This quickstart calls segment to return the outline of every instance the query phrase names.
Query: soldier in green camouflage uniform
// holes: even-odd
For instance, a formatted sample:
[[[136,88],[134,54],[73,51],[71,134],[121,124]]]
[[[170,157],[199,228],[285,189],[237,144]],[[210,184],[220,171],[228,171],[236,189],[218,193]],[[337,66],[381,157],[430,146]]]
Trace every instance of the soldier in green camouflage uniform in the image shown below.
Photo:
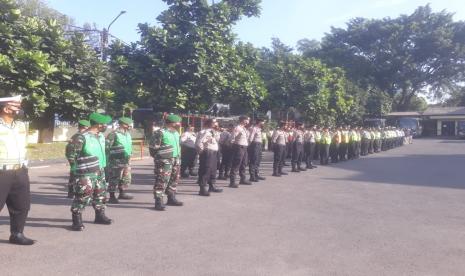
[[[181,206],[184,204],[176,199],[176,187],[178,182],[180,170],[180,136],[177,129],[180,125],[181,117],[174,115],[169,115],[166,119],[166,127],[155,132],[152,137],[149,144],[150,155],[154,158],[154,163],[155,183],[154,187],[155,209],[159,211],[164,211],[165,207],[163,201],[163,197],[166,192],[168,198],[167,205],[176,206]]]
[[[106,166],[105,138],[102,133],[106,130],[106,126],[112,119],[108,116],[97,113],[92,113],[89,118],[91,126],[87,131],[75,137],[71,142],[69,157],[71,166],[75,166],[75,171],[77,179],[74,189],[75,194],[71,208],[73,225],[71,230],[80,231],[84,229],[82,222],[82,212],[86,206],[92,203],[95,210],[95,223],[100,224],[111,224],[112,220],[105,215],[107,185],[104,175],[104,170]]]
[[[70,165],[70,172],[68,184],[68,193],[67,197],[69,198],[73,198],[74,194],[74,192],[73,188],[75,184],[77,179],[75,173],[75,169],[74,159],[72,158],[71,157],[73,149],[73,145],[72,141],[76,139],[78,135],[80,135],[86,131],[90,126],[90,122],[87,120],[80,120],[78,123],[78,132],[72,136],[68,142],[68,143],[65,150],[65,155]]]
[[[130,134],[129,129],[133,123],[131,119],[126,117],[119,118],[119,127],[108,135],[106,139],[106,147],[109,170],[109,177],[108,181],[109,186],[108,190],[110,194],[109,203],[113,203],[115,204],[119,203],[119,199],[132,199],[133,197],[124,192],[131,183],[131,173],[130,160],[132,152],[132,138]],[[115,192],[118,187],[119,193],[118,199],[115,196]]]

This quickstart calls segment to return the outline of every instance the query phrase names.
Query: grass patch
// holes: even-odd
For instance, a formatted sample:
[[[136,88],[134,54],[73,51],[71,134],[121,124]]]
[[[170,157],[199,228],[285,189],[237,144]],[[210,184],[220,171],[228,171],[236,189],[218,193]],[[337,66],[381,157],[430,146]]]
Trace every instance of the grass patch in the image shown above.
[[[55,143],[34,144],[30,144],[27,146],[28,160],[44,160],[61,159],[65,159],[65,152],[66,142],[53,142]]]

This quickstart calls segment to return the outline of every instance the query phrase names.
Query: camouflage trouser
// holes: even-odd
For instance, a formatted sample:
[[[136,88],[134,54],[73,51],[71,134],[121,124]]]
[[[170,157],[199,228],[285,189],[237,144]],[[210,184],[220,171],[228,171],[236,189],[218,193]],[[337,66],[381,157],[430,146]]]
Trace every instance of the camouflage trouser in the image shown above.
[[[180,168],[179,158],[174,158],[170,159],[155,159],[154,162],[155,168],[154,172],[155,174],[154,197],[157,198],[163,198],[164,193],[168,191],[176,192],[176,188],[178,183]]]
[[[74,187],[75,183],[76,185],[77,177],[74,171],[72,170],[70,170],[68,185],[68,187]]]
[[[71,207],[71,211],[75,213],[80,213],[88,205],[92,203],[94,209],[98,210],[105,209],[107,184],[104,178],[104,173],[102,169],[102,173],[90,175],[83,176],[79,176],[76,183],[74,187],[75,197]]]
[[[125,190],[131,183],[131,169],[129,165],[124,166],[113,167],[109,169],[108,191],[111,192],[116,192],[117,188]]]

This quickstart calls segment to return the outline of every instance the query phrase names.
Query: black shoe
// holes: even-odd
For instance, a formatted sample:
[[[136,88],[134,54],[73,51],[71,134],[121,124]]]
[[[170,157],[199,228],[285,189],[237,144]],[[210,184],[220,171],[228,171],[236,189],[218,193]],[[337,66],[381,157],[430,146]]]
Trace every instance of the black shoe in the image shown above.
[[[126,193],[122,190],[120,190],[119,194],[118,199],[122,199],[129,200],[133,199],[133,196],[130,195]]]
[[[177,200],[175,194],[175,192],[172,192],[172,191],[168,193],[168,198],[167,205],[172,206],[183,206],[183,202]]]
[[[155,210],[160,211],[165,211],[165,207],[163,201],[163,199],[161,198],[155,198]]]
[[[239,183],[239,184],[246,185],[252,185],[252,183],[251,182],[246,180],[247,179],[241,179]]]
[[[13,244],[20,245],[33,245],[35,242],[35,240],[30,239],[26,237],[23,233],[17,232],[19,233],[12,233],[9,239],[9,242]]]
[[[201,186],[200,188],[199,195],[202,196],[210,196],[209,190],[208,192],[205,186]]]
[[[239,188],[239,185],[238,185],[234,183],[230,183],[228,187],[233,188]]]
[[[249,180],[249,182],[259,182],[259,180],[258,179],[254,177],[250,177]]]
[[[95,219],[94,223],[99,224],[110,225],[112,222],[112,220],[107,217],[106,217],[104,208],[99,210],[98,209],[96,210],[95,211]]]
[[[112,204],[119,204],[119,200],[116,198],[115,193],[116,192],[110,192],[110,196],[108,202]]]
[[[72,223],[71,229],[74,231],[83,231],[85,227],[84,226],[82,222],[82,214],[80,213],[72,213]]]
[[[210,192],[219,193],[223,192],[223,189],[215,187],[214,185],[210,185],[208,191]]]

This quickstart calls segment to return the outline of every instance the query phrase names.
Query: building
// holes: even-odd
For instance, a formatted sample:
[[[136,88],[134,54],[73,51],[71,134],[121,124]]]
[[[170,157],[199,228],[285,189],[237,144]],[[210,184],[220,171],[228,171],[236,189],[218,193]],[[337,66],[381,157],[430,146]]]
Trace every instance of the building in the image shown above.
[[[401,118],[418,118],[422,127],[422,136],[456,136],[465,137],[465,107],[428,107],[425,111],[421,112],[412,111],[404,112],[395,112],[389,113],[386,117],[389,121],[397,120]]]

